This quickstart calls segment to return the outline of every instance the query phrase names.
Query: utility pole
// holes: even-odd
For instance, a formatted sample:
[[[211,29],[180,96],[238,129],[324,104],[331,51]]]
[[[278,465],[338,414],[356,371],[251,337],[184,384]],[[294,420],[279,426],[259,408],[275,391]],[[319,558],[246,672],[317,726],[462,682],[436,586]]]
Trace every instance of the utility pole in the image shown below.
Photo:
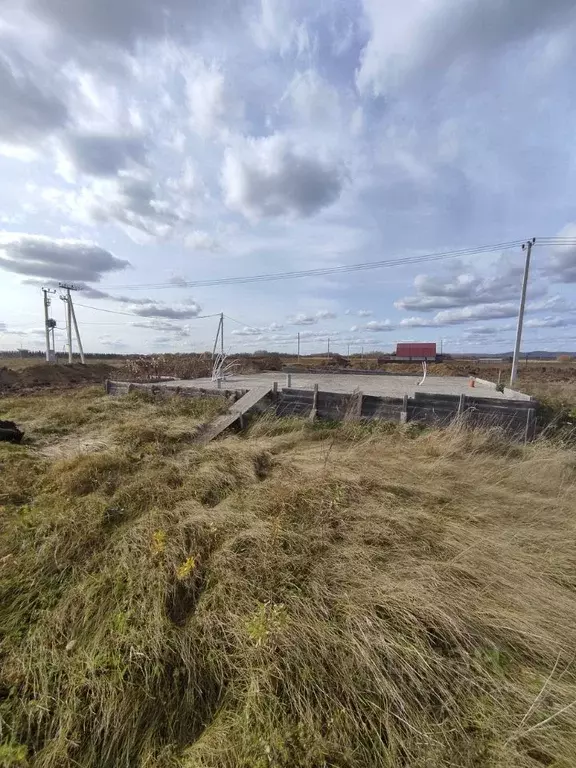
[[[81,364],[85,365],[85,359],[81,340],[74,308],[71,299],[69,305],[74,327],[79,350],[81,360]]]
[[[224,313],[221,313],[220,319],[221,333],[221,354],[222,360],[224,357]]]
[[[50,362],[50,334],[48,322],[49,320],[49,314],[48,309],[50,300],[48,296],[48,289],[42,288],[43,295],[44,313],[45,331],[46,353],[46,362]]]
[[[327,346],[327,355],[328,361],[330,358],[330,340],[328,337]]]
[[[64,303],[66,308],[65,311],[65,321],[67,337],[68,359],[68,363],[72,363],[72,335],[71,316],[70,312],[69,301],[66,295],[61,295],[60,298]]]
[[[297,337],[297,357],[298,363],[300,360],[300,332],[298,332]]]
[[[52,362],[52,353],[54,349],[53,344],[51,350],[50,339],[50,330],[54,331],[54,321],[51,321],[49,314],[49,307],[51,304],[51,298],[50,300],[49,295],[57,292],[51,289],[42,288],[44,309],[45,330],[46,352],[46,362]]]
[[[223,325],[224,321],[224,314],[220,313],[216,336],[215,338],[212,355],[212,359],[214,359],[218,345],[219,339],[221,343],[221,351],[220,353],[223,358],[224,354],[224,329]]]
[[[349,359],[350,355],[350,343],[348,343],[347,348],[347,356]]]
[[[84,354],[79,331],[72,300],[71,291],[78,290],[74,285],[63,283],[59,283],[59,287],[66,291],[66,295],[60,297],[66,304],[66,318],[68,345],[68,361],[71,365],[73,361],[72,334],[72,326],[73,324],[80,354],[81,363],[85,364]]]
[[[532,248],[536,241],[536,237],[521,246],[526,253],[526,257],[518,318],[517,330],[510,380],[510,386],[513,386],[517,377],[518,364],[522,335],[525,307],[528,281]]]

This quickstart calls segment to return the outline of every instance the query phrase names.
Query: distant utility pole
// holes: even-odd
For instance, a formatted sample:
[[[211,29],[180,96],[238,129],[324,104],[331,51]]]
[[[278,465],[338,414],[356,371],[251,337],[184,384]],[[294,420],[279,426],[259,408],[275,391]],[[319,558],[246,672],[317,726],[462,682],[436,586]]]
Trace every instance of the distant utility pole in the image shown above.
[[[72,332],[72,324],[73,324],[80,355],[81,363],[85,364],[84,354],[78,326],[71,296],[71,291],[79,290],[74,285],[63,283],[59,283],[59,287],[67,292],[64,296],[59,297],[66,303],[67,323],[68,351],[68,362],[73,363]]]
[[[330,340],[328,337],[327,346],[327,358],[330,359]]]
[[[57,292],[52,289],[42,288],[44,309],[45,332],[46,350],[46,362],[52,362],[55,358],[55,351],[53,341],[52,342],[52,348],[50,341],[50,332],[52,329],[52,340],[53,338],[55,323],[49,316],[49,308],[51,304],[51,300],[48,294],[54,294]]]
[[[347,349],[347,357],[351,356],[350,355],[350,345],[348,342]]]
[[[300,332],[298,332],[297,337],[297,358],[299,362],[300,360]]]
[[[536,241],[536,237],[521,246],[526,253],[526,257],[519,310],[516,339],[513,357],[510,381],[510,386],[513,386],[517,377],[517,373],[522,335],[525,307],[528,281],[532,248]]]

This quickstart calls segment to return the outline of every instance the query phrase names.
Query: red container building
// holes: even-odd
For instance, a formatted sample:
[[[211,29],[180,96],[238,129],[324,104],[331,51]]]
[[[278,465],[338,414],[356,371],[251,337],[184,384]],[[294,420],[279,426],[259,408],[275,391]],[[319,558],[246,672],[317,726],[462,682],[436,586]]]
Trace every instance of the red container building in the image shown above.
[[[427,343],[412,342],[408,343],[398,343],[396,347],[396,359],[403,360],[419,360],[434,361],[436,358],[436,343]]]

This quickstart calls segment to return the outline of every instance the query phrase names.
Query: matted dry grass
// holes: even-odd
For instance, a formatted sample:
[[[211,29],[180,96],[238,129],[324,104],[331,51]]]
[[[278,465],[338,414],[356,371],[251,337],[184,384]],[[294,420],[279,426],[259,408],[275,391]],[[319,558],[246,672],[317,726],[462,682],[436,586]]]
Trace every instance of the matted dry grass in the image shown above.
[[[186,419],[178,402],[154,404],[134,397],[104,401],[96,392],[68,395],[67,408],[79,425],[57,439],[69,441],[74,434],[106,434],[105,448],[63,456],[47,455],[42,442],[50,438],[50,399],[28,425],[32,445],[1,447],[0,616],[0,764],[53,768],[70,765],[202,768],[441,767],[573,767],[576,750],[576,524],[574,518],[575,454],[543,441],[526,447],[512,446],[496,432],[394,430],[388,425],[323,425],[263,419],[244,437],[228,437],[200,450],[183,438],[183,422],[167,442],[149,424]],[[33,417],[20,397],[20,420]],[[192,423],[204,418],[199,402]]]

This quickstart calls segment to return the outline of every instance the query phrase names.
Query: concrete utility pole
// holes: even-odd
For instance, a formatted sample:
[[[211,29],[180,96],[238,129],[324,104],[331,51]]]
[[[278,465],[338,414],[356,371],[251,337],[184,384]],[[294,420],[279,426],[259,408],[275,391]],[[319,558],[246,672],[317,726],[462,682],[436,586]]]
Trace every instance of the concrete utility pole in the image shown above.
[[[43,295],[45,330],[46,352],[46,362],[52,362],[53,343],[51,350],[50,339],[50,331],[51,329],[53,335],[54,326],[49,317],[49,307],[51,303],[51,298],[50,300],[49,295],[57,292],[51,289],[42,288]]]
[[[79,350],[82,365],[85,364],[85,359],[80,335],[76,318],[75,312],[72,301],[69,301],[69,306],[72,318]]]
[[[59,287],[66,291],[66,295],[60,297],[66,304],[66,318],[68,346],[68,361],[71,365],[73,361],[72,334],[72,326],[73,324],[80,354],[81,363],[85,364],[84,354],[79,331],[72,300],[71,292],[78,289],[72,284],[59,283]]]
[[[65,320],[67,337],[68,359],[68,363],[72,363],[72,329],[71,320],[70,305],[69,298],[65,295],[61,295],[60,298],[65,304]]]
[[[518,362],[519,358],[522,335],[525,307],[528,281],[532,248],[536,241],[535,237],[522,246],[526,253],[526,257],[519,310],[516,339],[515,343],[510,380],[510,386],[513,386],[517,377]]]
[[[223,359],[224,357],[224,313],[221,313],[220,319],[221,331],[221,355]]]
[[[224,314],[220,313],[216,336],[215,338],[212,355],[212,359],[214,359],[218,345],[218,341],[220,340],[220,352],[222,359],[224,355]]]

